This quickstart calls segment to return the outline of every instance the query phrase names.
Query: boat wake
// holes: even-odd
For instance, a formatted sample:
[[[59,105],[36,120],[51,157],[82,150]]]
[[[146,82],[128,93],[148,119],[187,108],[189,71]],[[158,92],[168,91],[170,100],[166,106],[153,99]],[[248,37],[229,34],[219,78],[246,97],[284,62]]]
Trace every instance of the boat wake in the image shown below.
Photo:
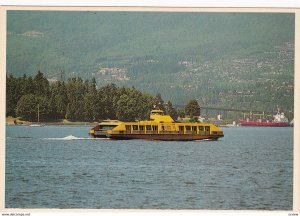
[[[6,137],[6,139],[34,139],[51,140],[62,140],[66,141],[77,140],[106,140],[110,138],[100,138],[84,137],[78,137],[71,135],[64,137],[46,138],[34,137],[22,136],[10,137]]]
[[[78,137],[71,135],[61,138],[45,138],[43,139],[52,140],[93,140],[98,139],[96,140],[101,139],[109,139],[107,138],[99,138],[83,137]]]
[[[207,139],[202,139],[200,140],[193,140],[193,142],[215,142],[219,140]]]

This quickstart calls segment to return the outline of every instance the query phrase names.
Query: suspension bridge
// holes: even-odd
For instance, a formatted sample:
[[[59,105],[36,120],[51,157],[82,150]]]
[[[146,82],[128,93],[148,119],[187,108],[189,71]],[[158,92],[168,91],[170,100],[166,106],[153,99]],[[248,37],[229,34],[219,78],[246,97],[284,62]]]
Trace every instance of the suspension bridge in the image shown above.
[[[223,118],[226,118],[229,111],[230,112],[241,113],[241,114],[248,113],[257,113],[261,114],[268,115],[272,114],[272,112],[268,112],[259,110],[241,109],[229,108],[224,108],[208,106],[200,106],[201,110],[201,115],[205,117],[207,117],[209,113],[214,112],[212,113],[222,114]],[[174,105],[175,108],[183,109],[186,107],[183,105]]]

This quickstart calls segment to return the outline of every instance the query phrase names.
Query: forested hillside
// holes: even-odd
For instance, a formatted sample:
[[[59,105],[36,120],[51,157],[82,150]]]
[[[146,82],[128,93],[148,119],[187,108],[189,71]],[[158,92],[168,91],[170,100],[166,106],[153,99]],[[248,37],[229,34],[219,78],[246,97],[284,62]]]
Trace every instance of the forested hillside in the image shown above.
[[[140,91],[134,88],[118,87],[112,83],[97,89],[95,79],[89,80],[84,80],[79,77],[75,78],[69,78],[66,82],[62,81],[51,83],[44,77],[43,73],[39,72],[32,78],[31,76],[15,77],[11,75],[7,77],[7,82],[6,89],[7,97],[6,116],[18,116],[25,120],[34,121],[38,121],[38,116],[41,121],[53,121],[65,118],[72,121],[98,121],[104,119],[117,119],[127,121],[133,121],[139,119],[147,119],[150,112],[154,105],[160,106],[169,114],[177,118],[177,112],[173,107],[170,100],[164,108],[164,103],[160,95],[154,96]]]
[[[94,12],[90,11],[78,12],[30,11],[9,11],[7,19],[7,73],[20,77],[24,74],[33,76],[39,71],[45,74],[48,79],[66,80],[73,77],[81,77],[85,79],[95,78],[99,86],[104,86],[110,83],[114,83],[119,86],[133,86],[137,89],[154,94],[160,93],[165,100],[169,100],[176,104],[184,104],[189,100],[193,98],[197,99],[200,105],[232,108],[257,109],[269,111],[275,110],[278,104],[282,110],[292,115],[293,111],[294,83],[294,14],[272,13],[186,13],[140,12]]]

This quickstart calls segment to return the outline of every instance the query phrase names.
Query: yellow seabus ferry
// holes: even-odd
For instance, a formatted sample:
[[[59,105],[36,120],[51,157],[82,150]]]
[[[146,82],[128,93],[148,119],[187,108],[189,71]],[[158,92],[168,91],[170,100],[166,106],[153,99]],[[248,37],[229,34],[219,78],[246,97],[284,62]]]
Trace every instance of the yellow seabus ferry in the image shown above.
[[[224,136],[223,131],[216,126],[210,123],[179,123],[174,121],[169,115],[165,115],[162,110],[152,110],[150,116],[150,120],[145,121],[133,122],[120,122],[114,127],[106,131],[106,137],[113,139],[140,139],[155,140],[178,141],[201,140],[203,139],[216,140],[219,138]]]

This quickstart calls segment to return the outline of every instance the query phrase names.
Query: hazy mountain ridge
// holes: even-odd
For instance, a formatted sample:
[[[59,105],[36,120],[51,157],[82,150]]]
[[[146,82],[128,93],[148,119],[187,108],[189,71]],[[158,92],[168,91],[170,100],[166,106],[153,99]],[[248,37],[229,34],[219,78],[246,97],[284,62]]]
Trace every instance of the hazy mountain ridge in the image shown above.
[[[244,108],[259,107],[263,109],[274,109],[277,104],[290,111],[293,109],[294,45],[294,14],[210,13],[165,13],[143,12],[50,12],[8,11],[7,38],[7,72],[21,77],[24,73],[34,75],[39,70],[46,74],[49,78],[60,78],[59,72],[63,70],[67,77],[78,76],[89,79],[95,77],[99,85],[113,82],[119,85],[134,86],[140,89],[154,94],[160,92],[166,100],[171,100],[175,104],[182,104],[191,98],[197,98],[201,104],[218,106]]]

